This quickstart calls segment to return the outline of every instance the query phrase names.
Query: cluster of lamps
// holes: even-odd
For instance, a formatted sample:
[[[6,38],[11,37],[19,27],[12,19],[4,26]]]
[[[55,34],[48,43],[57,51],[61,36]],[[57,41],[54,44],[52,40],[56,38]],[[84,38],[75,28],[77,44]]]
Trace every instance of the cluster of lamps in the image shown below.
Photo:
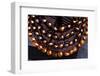
[[[56,27],[53,27],[52,31],[58,32],[56,31],[58,31],[63,34],[63,32],[66,32],[66,34],[61,36],[55,35],[54,35],[45,29],[43,29],[43,25],[42,27],[41,23],[44,23],[45,26],[48,26],[48,30],[51,26],[52,28],[52,22],[48,21],[49,20],[43,17],[43,18],[41,21],[38,17],[38,16],[33,15],[29,15],[28,20],[28,25],[29,23],[28,30],[29,30],[28,33],[29,39],[32,43],[32,46],[35,47],[44,53],[46,53],[48,56],[61,57],[65,56],[69,56],[73,54],[79,50],[85,42],[87,39],[88,32],[87,31],[88,23],[86,22],[88,22],[86,17],[85,17],[80,20],[76,19],[78,20],[73,20],[72,23],[74,24],[72,25],[73,24],[70,24],[66,25],[62,24],[63,25],[65,26],[58,27],[54,26]],[[55,42],[48,42],[48,40],[44,38],[44,36],[49,39],[54,40],[59,39],[57,38],[62,39],[63,39],[64,42],[64,39],[68,39],[74,35],[76,35],[74,39],[70,41],[66,41],[68,42],[65,44],[63,43],[59,44],[55,44]],[[68,50],[67,49],[63,51],[62,50],[58,51],[52,50],[52,48],[60,49],[58,48],[63,49],[64,47],[68,47],[72,46],[73,46],[72,48]],[[66,29],[66,28],[70,30],[70,29],[74,29],[70,32],[67,32]],[[73,45],[76,43],[78,43],[74,46]],[[74,25],[76,25],[74,28],[73,25]],[[47,47],[43,46],[46,45],[47,45]],[[80,27],[81,25],[81,29]],[[77,31],[79,32],[76,32]],[[40,43],[41,42],[43,43]]]

